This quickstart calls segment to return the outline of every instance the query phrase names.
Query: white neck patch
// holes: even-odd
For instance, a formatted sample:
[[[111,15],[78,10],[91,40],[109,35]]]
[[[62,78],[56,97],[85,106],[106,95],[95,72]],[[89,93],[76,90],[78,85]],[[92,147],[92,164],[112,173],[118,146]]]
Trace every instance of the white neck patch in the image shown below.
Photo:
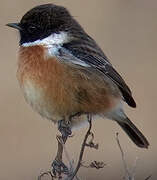
[[[39,45],[43,45],[47,47],[54,45],[62,45],[64,43],[68,42],[68,38],[69,40],[67,33],[65,32],[62,32],[58,33],[54,33],[49,36],[45,38],[40,40],[40,39],[33,42],[30,42],[24,43],[20,46],[26,47]]]
[[[38,46],[40,45],[44,47],[45,47],[46,52],[45,56],[45,60],[49,59],[49,57],[53,57],[57,56],[59,51],[58,51],[62,46],[64,43],[68,43],[71,39],[72,41],[72,37],[71,37],[65,32],[60,32],[58,33],[54,33],[47,37],[41,40],[40,39],[33,42],[30,42],[24,43],[20,46],[25,47]],[[69,58],[65,59],[64,60],[69,63],[71,63],[82,66],[86,67],[90,67],[90,65],[74,56],[64,49],[65,53],[67,53],[68,56],[69,54]]]
[[[41,45],[45,47],[46,49],[47,47],[48,53],[47,51],[49,57],[50,56],[55,56],[55,55],[58,51],[58,50],[63,44],[68,42],[71,39],[67,36],[69,35],[65,32],[61,32],[57,33],[54,33],[49,36],[45,38],[40,40],[40,39],[33,42],[24,43],[20,46],[27,47],[39,45]]]

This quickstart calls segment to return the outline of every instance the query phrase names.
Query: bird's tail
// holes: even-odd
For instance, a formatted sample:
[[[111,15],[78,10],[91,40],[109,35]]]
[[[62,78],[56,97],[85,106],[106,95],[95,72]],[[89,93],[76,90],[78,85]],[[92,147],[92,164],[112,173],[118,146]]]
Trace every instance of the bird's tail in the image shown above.
[[[125,120],[121,121],[116,121],[126,133],[137,146],[141,148],[148,148],[149,144],[149,143],[145,137],[138,129],[129,119],[130,118],[126,117]]]

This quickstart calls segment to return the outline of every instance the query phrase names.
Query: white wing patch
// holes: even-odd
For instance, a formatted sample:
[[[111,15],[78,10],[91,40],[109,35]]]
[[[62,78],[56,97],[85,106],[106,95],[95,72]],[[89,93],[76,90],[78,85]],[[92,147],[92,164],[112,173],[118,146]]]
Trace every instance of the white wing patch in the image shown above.
[[[76,57],[68,50],[66,48],[62,47],[60,50],[60,52],[57,56],[57,58],[61,60],[61,61],[65,61],[64,62],[73,64],[78,65],[85,67],[91,67],[91,66],[87,64],[87,63]]]

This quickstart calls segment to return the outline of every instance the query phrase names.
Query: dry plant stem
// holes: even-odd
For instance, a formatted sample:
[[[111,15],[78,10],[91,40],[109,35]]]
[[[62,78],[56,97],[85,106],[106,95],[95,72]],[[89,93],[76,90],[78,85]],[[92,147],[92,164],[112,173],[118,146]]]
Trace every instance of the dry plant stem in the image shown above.
[[[63,136],[56,136],[56,138],[58,143],[57,154],[55,158],[55,161],[61,163],[62,163],[63,149],[63,144],[66,143],[67,139],[68,138],[64,138],[63,140]],[[62,174],[62,172],[61,168],[60,171],[56,170],[55,169],[55,163],[54,165],[52,164],[53,169],[52,172],[54,175],[55,177],[58,173],[58,179],[61,179],[62,175],[61,177]],[[63,164],[63,171],[65,172],[65,169],[64,168],[68,168]],[[54,161],[53,162],[54,164]],[[62,168],[61,166],[60,169],[61,167]]]
[[[132,174],[132,177],[135,177],[135,173],[137,166],[138,157],[136,157],[133,167],[131,174]]]
[[[56,137],[58,142],[58,147],[57,154],[55,160],[60,161],[62,161],[63,147],[63,145],[60,141],[58,137]]]
[[[62,146],[63,150],[62,148],[62,154],[64,150],[65,156],[67,159],[68,160],[71,172],[73,172],[74,166],[73,168],[73,164],[71,160],[67,150],[63,141],[62,137],[61,136],[57,136],[57,140],[59,144],[60,143],[59,147],[61,144]],[[79,180],[79,179],[76,175],[76,179]],[[58,153],[60,154],[61,152]],[[59,156],[60,156],[60,155],[59,155]]]
[[[46,175],[49,176],[47,175],[51,176],[51,180],[54,180],[55,177],[52,175],[51,171],[49,171],[42,173],[39,177],[38,175],[38,180],[42,180],[40,179],[45,175]]]
[[[62,145],[65,155],[65,156],[67,159],[69,163],[70,168],[73,168],[73,165],[67,150],[63,141],[60,136],[58,140],[58,142],[59,140]]]
[[[74,161],[73,163],[72,160],[71,160],[67,150],[66,149],[65,144],[63,144],[63,148],[65,155],[65,156],[69,163],[69,168],[70,166],[69,171],[71,173],[73,173],[74,169],[73,165]],[[76,174],[75,178],[78,180],[80,179],[78,178]]]
[[[91,134],[90,130],[91,132],[92,124],[92,118],[90,114],[86,115],[88,116],[89,127],[87,132],[84,138],[84,140],[82,144],[80,153],[78,162],[76,167],[74,171],[70,176],[65,179],[66,180],[73,180],[73,179],[76,175],[81,165],[82,160],[84,152],[86,145],[87,140],[90,134]]]
[[[91,168],[100,169],[105,167],[103,166],[107,165],[105,163],[101,161],[102,162],[94,161],[92,162],[88,165],[86,165],[82,162],[81,161],[81,166],[87,168]]]
[[[153,175],[149,175],[145,180],[147,180],[151,178],[152,176]]]
[[[116,133],[116,137],[117,143],[119,147],[120,150],[123,163],[126,174],[126,175],[125,179],[128,180],[134,180],[134,178],[130,173],[128,169],[128,168],[125,158],[124,153],[122,148],[118,137],[118,133]]]
[[[125,158],[124,153],[122,148],[118,137],[118,133],[116,133],[116,138],[118,146],[120,150],[123,163],[126,175],[125,178],[125,180],[134,180],[135,178],[135,170],[137,166],[137,162],[138,158],[136,157],[134,166],[133,167],[132,171],[130,174]],[[150,175],[144,180],[146,180],[150,179],[152,175]]]

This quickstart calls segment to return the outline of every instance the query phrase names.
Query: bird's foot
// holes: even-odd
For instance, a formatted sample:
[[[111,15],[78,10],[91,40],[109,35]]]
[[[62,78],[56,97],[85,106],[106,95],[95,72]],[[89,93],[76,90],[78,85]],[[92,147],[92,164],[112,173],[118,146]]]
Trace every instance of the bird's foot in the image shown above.
[[[65,142],[67,139],[72,133],[70,123],[70,121],[68,121],[68,122],[64,120],[60,120],[58,123],[58,130],[61,132],[63,141]]]
[[[51,167],[52,165],[52,171],[55,176],[58,174],[60,176],[62,173],[68,175],[69,173],[68,167],[61,161],[59,161],[55,159],[52,163]]]

